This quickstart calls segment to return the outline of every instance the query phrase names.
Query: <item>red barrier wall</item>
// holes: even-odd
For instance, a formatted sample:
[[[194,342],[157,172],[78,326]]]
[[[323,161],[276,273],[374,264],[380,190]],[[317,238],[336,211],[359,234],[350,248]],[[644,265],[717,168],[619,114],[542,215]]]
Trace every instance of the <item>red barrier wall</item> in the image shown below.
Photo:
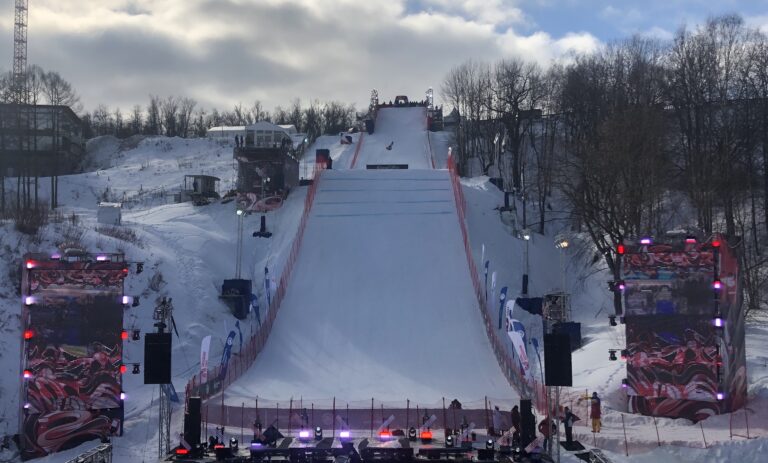
[[[199,373],[194,375],[188,382],[186,386],[186,397],[195,396],[201,397],[204,401],[224,389],[243,375],[252,364],[265,345],[286,292],[289,280],[300,250],[307,222],[322,175],[322,170],[318,170],[312,183],[309,187],[305,200],[304,209],[297,233],[292,243],[291,250],[278,284],[277,289],[269,307],[266,319],[257,331],[248,339],[239,355],[230,359],[230,365],[223,380],[219,379],[220,367],[216,367],[208,373],[208,382],[202,385],[200,383]]]
[[[479,308],[483,319],[488,337],[499,364],[508,380],[524,398],[530,397],[536,407],[542,414],[546,413],[546,390],[544,386],[536,381],[526,381],[516,361],[509,356],[502,342],[499,338],[489,315],[489,310],[485,299],[483,286],[480,281],[472,253],[466,225],[466,203],[461,186],[459,177],[453,156],[449,154],[448,161],[448,167],[450,174],[465,251],[472,281]]]

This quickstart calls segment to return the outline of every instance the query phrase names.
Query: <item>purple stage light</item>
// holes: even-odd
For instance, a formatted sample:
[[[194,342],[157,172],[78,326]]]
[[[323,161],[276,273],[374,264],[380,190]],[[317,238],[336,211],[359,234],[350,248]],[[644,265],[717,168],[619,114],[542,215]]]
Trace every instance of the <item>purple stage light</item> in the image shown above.
[[[340,431],[339,436],[340,438],[345,439],[349,439],[351,435],[350,431]]]
[[[642,238],[640,241],[641,244],[644,245],[648,245],[652,244],[652,242],[651,238]]]

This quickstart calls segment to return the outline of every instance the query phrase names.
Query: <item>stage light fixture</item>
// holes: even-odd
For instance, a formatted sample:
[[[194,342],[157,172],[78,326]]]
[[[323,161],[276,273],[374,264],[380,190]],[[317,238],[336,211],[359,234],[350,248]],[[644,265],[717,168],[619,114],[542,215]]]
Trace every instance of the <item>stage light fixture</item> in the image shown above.
[[[234,437],[232,437],[229,442],[230,449],[237,451],[238,449],[239,444],[237,439]]]
[[[719,248],[721,246],[721,242],[718,240],[713,240],[712,239],[711,244],[714,248]]]
[[[27,260],[29,261],[26,261],[26,268],[29,270],[33,269],[35,266],[35,262],[31,260]]]
[[[26,330],[25,329],[23,336],[25,340],[29,340],[33,338],[34,334],[34,332],[30,329]]]
[[[29,403],[25,403],[23,406],[23,407],[25,410],[29,410],[31,406],[31,404]]]
[[[323,434],[322,429],[320,426],[316,426],[314,430],[314,438],[319,441],[323,439]]]
[[[126,399],[126,395],[125,392],[121,391],[120,394],[120,400],[124,400]]]
[[[626,289],[626,285],[624,281],[622,280],[616,282],[616,286],[618,290],[622,292]]]
[[[339,436],[340,439],[349,439],[351,438],[351,434],[349,430],[342,430],[344,431],[340,431]]]
[[[721,290],[722,288],[722,282],[719,280],[715,280],[712,285],[713,289],[717,291]]]
[[[50,255],[51,260],[60,260],[61,258],[61,254],[57,253],[54,253]]]
[[[428,429],[423,431],[420,434],[420,439],[424,442],[429,442],[433,439],[433,435],[431,431],[431,430]]]
[[[392,434],[389,430],[385,429],[386,430],[381,430],[379,433],[379,439],[383,441],[387,441],[392,439]]]
[[[138,329],[133,329],[132,332],[132,340],[137,341],[141,340],[140,339],[140,330]]]
[[[626,248],[625,250],[625,245],[622,243],[618,243],[616,249],[618,255],[622,255],[625,254]]]
[[[143,272],[144,267],[144,263],[142,262],[137,262],[136,265],[136,273],[137,275]]]
[[[24,370],[23,371],[23,377],[24,379],[28,379],[32,378],[33,374],[32,374],[31,370],[26,369]]]
[[[417,431],[414,427],[410,427],[408,431],[408,436],[409,440],[414,441],[416,440],[418,435]]]
[[[724,400],[725,396],[725,393],[720,391],[721,392],[717,392],[716,397],[718,401]]]
[[[615,315],[609,315],[609,322],[611,327],[617,326],[616,317]]]
[[[640,242],[642,245],[647,246],[652,244],[652,239],[649,237],[645,237],[641,239]]]
[[[127,306],[128,305],[132,302],[130,296],[125,295],[123,296],[122,297],[122,304]]]
[[[122,330],[121,333],[121,338],[124,342],[125,341],[127,340],[129,336],[127,331],[126,330]]]
[[[136,363],[134,365],[133,363],[132,374],[140,374],[140,364]]]
[[[139,298],[140,297],[136,296],[134,298],[133,296],[133,301],[131,305],[133,307],[138,307],[140,304]]]
[[[453,436],[449,435],[446,438],[445,443],[447,448],[452,448],[454,445],[454,441]]]
[[[100,262],[104,262],[108,260],[108,257],[105,255],[99,255],[96,257],[96,261]]]
[[[620,353],[621,357],[621,358],[623,361],[627,361],[629,357],[629,350],[627,349],[622,349]]]
[[[692,236],[689,236],[685,238],[685,243],[688,244],[695,244],[697,243],[697,239],[696,238]]]
[[[123,364],[122,366],[121,364],[119,370],[121,374],[122,374],[126,373],[127,369],[127,366]]]
[[[25,305],[30,306],[34,304],[35,302],[35,298],[32,296],[26,296],[24,300]]]
[[[494,441],[493,439],[489,439],[486,441],[485,448],[489,450],[494,449]]]
[[[612,361],[617,361],[616,350],[612,349],[609,349],[609,360]]]
[[[299,433],[299,440],[302,441],[308,441],[310,438],[310,431],[306,430],[300,430]]]
[[[626,389],[627,387],[628,389],[628,381],[625,377],[623,380],[622,378],[622,388]]]
[[[724,322],[720,314],[716,314],[714,320],[713,318],[713,323],[716,328],[721,328],[724,326]]]
[[[189,454],[189,450],[183,447],[180,447],[175,450],[175,454],[178,456],[185,456]]]

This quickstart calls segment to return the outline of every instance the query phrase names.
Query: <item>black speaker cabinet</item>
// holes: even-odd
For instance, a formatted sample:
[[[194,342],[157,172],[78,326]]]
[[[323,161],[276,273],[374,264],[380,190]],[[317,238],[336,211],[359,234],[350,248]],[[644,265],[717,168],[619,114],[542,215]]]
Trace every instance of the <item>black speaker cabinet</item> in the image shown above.
[[[188,400],[188,408],[184,418],[184,437],[187,442],[194,447],[201,442],[201,425],[202,421],[201,408],[201,399],[198,397],[190,397]]]
[[[568,334],[553,334],[544,334],[545,368],[545,384],[549,386],[572,386],[572,365],[571,360],[570,337]]]
[[[145,338],[144,367],[144,384],[167,384],[171,383],[171,333],[146,333]]]
[[[536,437],[536,420],[532,410],[532,401],[529,399],[521,399],[520,402],[521,424],[521,441],[522,447],[527,447]]]

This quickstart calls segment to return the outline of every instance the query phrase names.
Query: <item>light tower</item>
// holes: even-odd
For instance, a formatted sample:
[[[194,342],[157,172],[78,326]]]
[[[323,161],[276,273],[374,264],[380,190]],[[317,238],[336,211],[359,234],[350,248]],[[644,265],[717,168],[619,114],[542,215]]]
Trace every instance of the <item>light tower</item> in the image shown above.
[[[14,41],[13,66],[13,76],[11,102],[19,105],[26,104],[28,100],[27,83],[26,75],[27,73],[27,40],[28,0],[15,0]]]

